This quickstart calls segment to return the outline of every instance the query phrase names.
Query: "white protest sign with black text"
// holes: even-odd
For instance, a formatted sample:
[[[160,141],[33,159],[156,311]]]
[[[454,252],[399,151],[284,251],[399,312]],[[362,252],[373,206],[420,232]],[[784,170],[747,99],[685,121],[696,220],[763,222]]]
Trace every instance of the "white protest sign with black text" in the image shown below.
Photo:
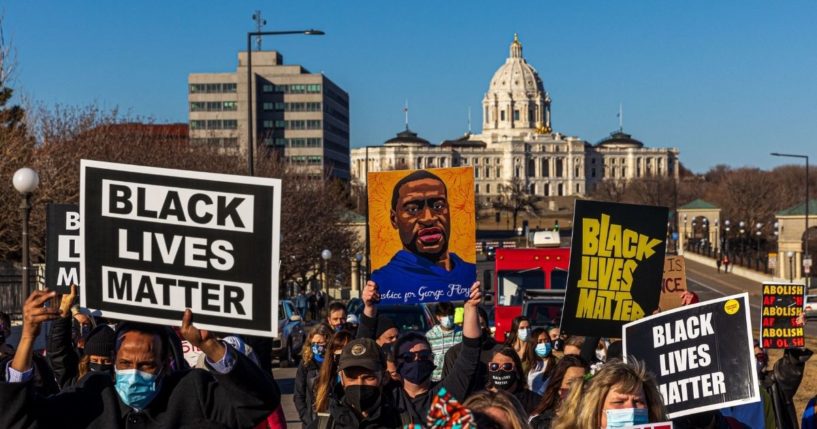
[[[65,294],[69,293],[71,284],[80,285],[80,260],[81,256],[80,239],[80,211],[78,206],[66,204],[47,204],[46,215],[47,234],[46,251],[46,284],[49,289]]]
[[[670,418],[760,401],[756,372],[749,309],[748,294],[744,293],[690,305],[657,314],[628,324],[623,327],[623,356],[645,362],[648,371],[654,374]]]
[[[109,318],[179,326],[184,309],[189,308],[194,312],[194,323],[201,328],[249,335],[272,336],[277,334],[280,180],[148,167],[83,160],[81,166],[82,277],[81,304]]]

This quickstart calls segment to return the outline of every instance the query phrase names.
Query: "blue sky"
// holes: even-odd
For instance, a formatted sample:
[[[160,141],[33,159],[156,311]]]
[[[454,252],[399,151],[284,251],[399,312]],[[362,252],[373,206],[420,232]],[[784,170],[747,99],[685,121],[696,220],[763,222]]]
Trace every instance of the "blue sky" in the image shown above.
[[[264,49],[278,49],[287,63],[299,63],[315,73],[321,71],[351,94],[352,146],[381,143],[403,128],[403,102],[409,99],[411,128],[432,142],[459,136],[467,130],[467,109],[471,107],[474,132],[480,130],[482,97],[495,70],[505,61],[514,32],[520,35],[526,58],[538,71],[551,97],[554,130],[596,142],[617,128],[618,103],[624,103],[624,129],[650,146],[679,147],[683,164],[699,173],[716,164],[770,168],[786,161],[768,156],[769,151],[817,154],[817,2],[719,1],[595,1],[573,2],[533,1],[288,1],[190,1],[86,2],[7,0],[0,3],[6,40],[17,50],[17,76],[13,85],[21,95],[46,104],[82,105],[92,103],[114,107],[163,122],[187,122],[186,78],[189,73],[235,71],[237,50],[245,49],[246,32],[253,29],[252,12],[258,8],[267,19],[267,30],[318,28],[328,33],[322,37],[290,36],[265,38]]]

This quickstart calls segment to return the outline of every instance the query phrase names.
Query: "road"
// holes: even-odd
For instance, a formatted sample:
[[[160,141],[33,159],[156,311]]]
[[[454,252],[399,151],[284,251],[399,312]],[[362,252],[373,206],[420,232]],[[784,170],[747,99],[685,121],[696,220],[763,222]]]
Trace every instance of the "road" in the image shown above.
[[[294,403],[293,395],[294,387],[294,379],[296,372],[296,368],[274,368],[273,373],[274,377],[278,384],[282,394],[281,402],[283,407],[284,413],[286,417],[288,429],[300,429],[302,426],[296,409]]]
[[[713,262],[711,267],[686,259],[686,271],[688,288],[698,294],[701,300],[706,300],[739,293],[749,292],[752,324],[753,329],[758,329],[760,325],[760,317],[762,293],[760,283],[729,273],[718,272]],[[806,337],[814,338],[817,334],[817,324],[813,321],[806,325]]]

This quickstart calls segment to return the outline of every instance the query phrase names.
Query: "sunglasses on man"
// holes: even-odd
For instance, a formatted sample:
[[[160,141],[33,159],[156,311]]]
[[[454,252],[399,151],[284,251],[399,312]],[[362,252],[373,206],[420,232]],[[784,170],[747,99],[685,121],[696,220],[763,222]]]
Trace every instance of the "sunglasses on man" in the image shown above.
[[[406,352],[399,355],[399,359],[405,362],[411,362],[423,360],[432,360],[432,352],[429,350],[423,350],[415,352]]]

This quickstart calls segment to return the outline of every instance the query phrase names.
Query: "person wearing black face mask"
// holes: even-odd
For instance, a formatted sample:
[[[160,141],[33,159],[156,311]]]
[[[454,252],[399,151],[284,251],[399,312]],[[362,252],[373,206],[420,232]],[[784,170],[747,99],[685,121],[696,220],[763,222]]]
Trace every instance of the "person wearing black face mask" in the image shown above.
[[[469,384],[468,391],[471,392],[482,390],[488,382],[488,365],[495,353],[504,346],[496,341],[490,331],[487,312],[482,307],[478,307],[478,314],[481,333],[481,342],[479,356],[479,364],[475,374]],[[445,355],[444,364],[442,371],[442,378],[446,378],[452,370],[463,347],[462,342],[448,349]]]
[[[541,400],[542,396],[529,390],[526,385],[526,378],[522,369],[522,364],[515,350],[510,347],[502,347],[492,358],[488,366],[489,381],[488,388],[491,390],[504,390],[517,398],[520,402],[527,413],[531,414]]]
[[[403,426],[399,412],[394,406],[387,395],[383,395],[383,387],[389,377],[385,374],[386,360],[381,348],[372,340],[367,338],[359,338],[348,343],[341,353],[338,367],[344,392],[342,399],[332,401],[327,413],[319,412],[316,419],[308,426],[309,429],[396,428]]]
[[[471,382],[477,370],[479,362],[481,331],[477,311],[482,296],[479,283],[475,282],[471,287],[469,300],[464,303],[462,350],[449,374],[436,383],[431,382],[431,375],[434,368],[430,344],[422,334],[410,333],[399,338],[391,348],[401,381],[389,383],[385,388],[399,410],[404,422],[425,424],[435,394],[443,387],[455,398],[463,401],[471,392]],[[370,281],[364,289],[362,296],[365,305],[358,334],[362,332],[377,333],[377,285]]]
[[[113,366],[113,361],[115,345],[115,332],[108,325],[100,325],[90,332],[85,343],[84,354],[80,361],[78,378],[82,378],[87,372],[104,373],[112,377],[114,373]]]

